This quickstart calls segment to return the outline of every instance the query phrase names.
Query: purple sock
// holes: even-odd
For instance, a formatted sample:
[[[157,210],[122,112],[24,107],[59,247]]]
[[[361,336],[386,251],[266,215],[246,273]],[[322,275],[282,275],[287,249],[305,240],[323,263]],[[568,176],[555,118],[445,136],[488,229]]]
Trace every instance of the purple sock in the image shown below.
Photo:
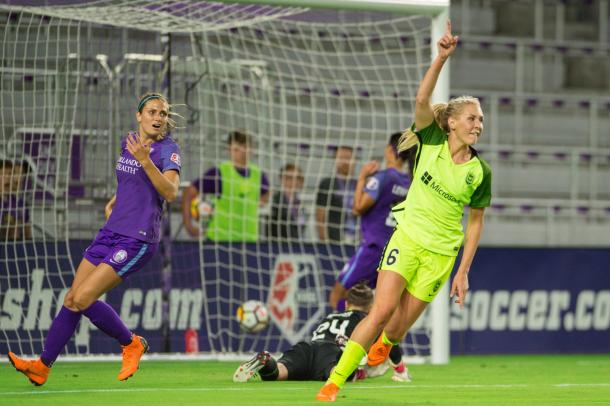
[[[120,344],[124,346],[130,344],[132,340],[132,333],[125,325],[113,308],[105,302],[98,300],[82,312],[96,327],[108,335],[118,340]]]
[[[63,349],[74,333],[81,318],[81,313],[72,311],[64,306],[62,306],[61,310],[54,319],[48,332],[45,342],[43,351],[40,357],[43,363],[49,367],[51,367]]]
[[[337,303],[336,307],[336,311],[341,312],[345,311],[346,309],[346,300],[344,299],[340,299]]]

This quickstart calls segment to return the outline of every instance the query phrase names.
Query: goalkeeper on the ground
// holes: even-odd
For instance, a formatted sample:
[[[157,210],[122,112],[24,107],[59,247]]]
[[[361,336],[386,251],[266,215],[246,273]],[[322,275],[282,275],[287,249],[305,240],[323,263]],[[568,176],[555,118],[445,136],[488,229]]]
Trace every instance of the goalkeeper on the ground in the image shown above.
[[[327,379],[341,356],[344,345],[356,326],[366,315],[373,301],[373,291],[364,283],[360,283],[351,288],[347,295],[347,310],[343,312],[333,312],[326,316],[313,332],[310,342],[299,342],[286,351],[277,361],[266,351],[259,352],[250,360],[238,367],[233,376],[233,382],[247,382],[258,375],[263,381],[304,380],[312,380],[323,381]],[[358,369],[352,374],[352,378],[361,379],[367,375],[363,369]]]

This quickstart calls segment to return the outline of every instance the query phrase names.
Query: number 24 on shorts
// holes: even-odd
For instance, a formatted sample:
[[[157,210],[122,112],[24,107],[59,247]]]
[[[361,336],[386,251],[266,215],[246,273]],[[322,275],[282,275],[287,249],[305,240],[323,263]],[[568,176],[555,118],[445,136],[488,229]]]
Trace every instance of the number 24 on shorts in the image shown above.
[[[387,256],[386,260],[386,264],[389,265],[393,265],[397,260],[397,258],[399,254],[399,249],[395,248],[391,250],[390,250]]]

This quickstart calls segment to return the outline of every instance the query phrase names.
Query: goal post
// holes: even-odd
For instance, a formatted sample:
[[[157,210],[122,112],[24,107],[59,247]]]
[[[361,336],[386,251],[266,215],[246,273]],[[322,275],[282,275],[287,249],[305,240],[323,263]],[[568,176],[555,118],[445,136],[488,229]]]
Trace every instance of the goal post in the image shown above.
[[[31,164],[31,205],[20,207],[33,226],[31,239],[19,240],[0,234],[0,352],[13,351],[31,355],[40,352],[51,318],[59,309],[83,250],[103,223],[103,204],[112,194],[119,136],[134,127],[134,100],[147,91],[167,89],[183,118],[175,135],[182,147],[182,182],[187,185],[227,159],[226,134],[240,128],[255,137],[251,160],[268,178],[271,199],[281,188],[282,167],[291,162],[299,167],[304,178],[299,197],[302,210],[297,216],[302,236],[269,238],[265,231],[272,212],[266,204],[259,211],[259,240],[248,243],[217,243],[204,236],[194,240],[184,230],[178,204],[172,205],[172,286],[160,286],[162,262],[158,259],[105,297],[131,328],[148,338],[154,352],[163,350],[160,328],[170,329],[172,351],[183,350],[185,330],[198,331],[200,351],[219,359],[265,349],[276,352],[301,339],[306,339],[314,324],[327,310],[328,293],[339,271],[355,251],[357,238],[333,244],[318,238],[316,226],[317,193],[321,181],[335,171],[335,154],[339,146],[352,146],[356,162],[354,176],[366,160],[379,159],[390,134],[410,125],[416,88],[435,51],[435,41],[444,31],[450,1],[352,0],[241,0],[213,3],[190,0],[82,0],[54,6],[0,6],[0,41],[2,45],[0,159],[16,169],[23,160]],[[406,351],[433,363],[447,363],[449,358],[448,287],[444,288],[407,338]],[[256,335],[240,333],[233,313],[247,299],[266,301],[273,317],[269,329]],[[69,356],[114,352],[108,339],[85,322],[66,350]],[[448,66],[444,67],[433,100],[446,101],[449,95]],[[163,59],[162,35],[171,35],[172,57]],[[171,62],[171,79],[163,76]],[[10,208],[3,197],[0,209]]]
[[[450,304],[449,297],[449,285],[452,279],[449,279],[437,296],[432,304],[431,361],[434,364],[445,364],[449,362],[450,346],[449,315]],[[431,50],[431,59],[435,58],[438,51],[435,45],[437,39],[441,38],[445,31],[446,23],[449,18],[449,8],[445,7],[433,16],[431,26],[432,35]],[[433,93],[433,101],[442,102],[448,101],[450,97],[449,91],[450,87],[450,69],[451,63],[444,66],[438,78],[436,86]]]

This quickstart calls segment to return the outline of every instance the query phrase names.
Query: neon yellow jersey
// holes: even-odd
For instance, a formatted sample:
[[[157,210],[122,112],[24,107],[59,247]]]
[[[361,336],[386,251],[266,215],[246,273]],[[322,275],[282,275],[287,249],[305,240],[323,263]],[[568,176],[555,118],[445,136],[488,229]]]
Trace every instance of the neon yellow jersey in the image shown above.
[[[434,122],[418,132],[412,127],[420,141],[417,154],[413,180],[405,201],[394,207],[393,212],[399,227],[415,242],[428,250],[444,255],[456,256],[462,244],[464,236],[461,222],[464,212],[464,206],[468,205],[473,208],[482,208],[490,206],[491,196],[491,168],[471,147],[472,159],[462,164],[455,164],[451,157],[445,132]]]
[[[260,194],[262,173],[259,167],[254,165],[248,165],[249,177],[244,177],[239,174],[232,163],[228,161],[219,165],[222,184],[222,190],[221,195],[213,200],[214,206],[214,212],[207,229],[207,238],[213,241],[257,242],[258,238],[258,208],[260,200]]]

